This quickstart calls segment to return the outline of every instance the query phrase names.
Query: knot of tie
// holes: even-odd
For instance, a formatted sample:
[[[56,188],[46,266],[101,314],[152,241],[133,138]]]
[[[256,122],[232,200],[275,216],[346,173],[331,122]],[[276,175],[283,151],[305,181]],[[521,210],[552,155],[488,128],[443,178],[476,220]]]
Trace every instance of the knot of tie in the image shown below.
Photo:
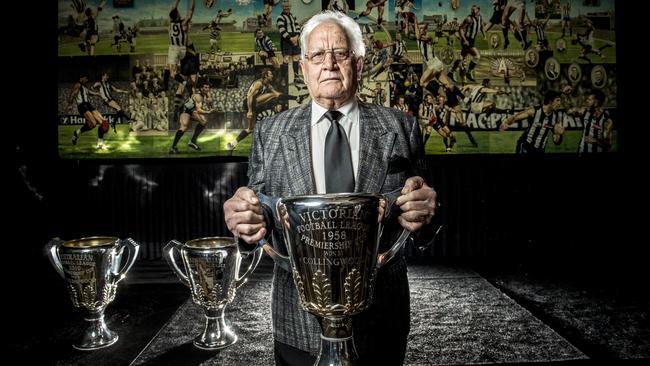
[[[341,118],[343,114],[339,111],[335,110],[327,110],[329,111],[325,112],[324,117],[328,119],[330,122],[337,121]]]
[[[326,136],[324,154],[325,162],[324,160],[326,179],[326,189],[327,193],[354,192],[354,175],[350,147],[347,136],[343,127],[337,122],[343,115],[340,111],[332,110],[326,112],[324,115],[331,123],[330,127]]]

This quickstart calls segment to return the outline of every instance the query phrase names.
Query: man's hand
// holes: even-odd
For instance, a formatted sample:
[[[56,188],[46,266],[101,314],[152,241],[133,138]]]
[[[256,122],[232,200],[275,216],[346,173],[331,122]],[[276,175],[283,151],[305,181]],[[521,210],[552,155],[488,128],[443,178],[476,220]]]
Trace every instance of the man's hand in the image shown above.
[[[265,236],[267,231],[260,200],[252,190],[246,187],[240,187],[231,198],[226,201],[223,206],[225,219],[228,228],[235,236],[240,238],[250,244],[254,244]]]
[[[424,226],[430,223],[437,209],[437,193],[425,183],[423,177],[415,176],[407,179],[403,189],[401,190],[402,195],[398,197],[395,203],[403,210],[402,214],[398,217],[398,221],[402,227],[412,232],[418,231]]]

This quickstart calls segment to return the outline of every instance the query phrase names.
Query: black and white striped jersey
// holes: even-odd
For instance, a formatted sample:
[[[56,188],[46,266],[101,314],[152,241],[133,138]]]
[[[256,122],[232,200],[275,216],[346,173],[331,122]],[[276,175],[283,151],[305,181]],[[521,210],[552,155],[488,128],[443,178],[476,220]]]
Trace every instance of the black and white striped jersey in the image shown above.
[[[182,20],[170,20],[169,29],[170,45],[182,46],[186,46],[187,36],[185,31],[182,26]]]
[[[288,40],[295,35],[300,33],[301,29],[300,25],[299,25],[295,16],[291,13],[282,12],[277,18],[276,25],[279,31],[282,38]]]
[[[544,151],[549,135],[553,133],[553,129],[556,123],[561,123],[561,119],[558,117],[558,113],[554,111],[549,114],[545,114],[542,107],[536,107],[535,112],[530,125],[526,130],[522,136],[525,142],[533,148],[540,151]]]
[[[261,38],[256,38],[255,40],[256,46],[256,50],[259,51],[263,51],[267,52],[272,51],[276,51],[275,46],[270,38],[266,35],[265,35]]]
[[[578,150],[579,153],[591,153],[608,151],[607,148],[598,144],[587,143],[586,139],[591,138],[597,140],[602,140],[605,136],[605,123],[610,119],[610,115],[606,110],[598,116],[596,116],[589,110],[584,113],[583,122],[584,127],[582,136]]]

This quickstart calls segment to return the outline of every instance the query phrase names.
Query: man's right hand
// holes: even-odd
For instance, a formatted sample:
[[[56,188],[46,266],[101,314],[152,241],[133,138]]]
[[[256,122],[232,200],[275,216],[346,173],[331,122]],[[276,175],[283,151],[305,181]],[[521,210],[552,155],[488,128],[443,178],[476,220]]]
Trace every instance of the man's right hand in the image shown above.
[[[267,230],[260,201],[253,190],[246,187],[240,187],[231,198],[226,201],[223,206],[225,219],[228,228],[235,236],[240,238],[250,244],[253,244],[262,239],[266,234]]]

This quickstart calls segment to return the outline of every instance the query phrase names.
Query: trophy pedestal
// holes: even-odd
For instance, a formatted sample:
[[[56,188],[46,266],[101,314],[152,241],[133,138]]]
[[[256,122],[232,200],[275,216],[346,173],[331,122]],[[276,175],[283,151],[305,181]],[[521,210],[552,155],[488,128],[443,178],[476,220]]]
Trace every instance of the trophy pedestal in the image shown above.
[[[359,358],[355,348],[352,333],[352,320],[348,317],[325,317],[320,320],[322,330],[320,351],[318,357],[314,366],[355,366],[359,365]]]
[[[206,350],[217,350],[225,348],[235,343],[238,339],[237,335],[226,325],[224,315],[225,306],[220,308],[222,309],[206,311],[205,317],[206,319],[204,330],[201,334],[194,339],[193,344],[198,348]]]
[[[73,344],[73,348],[84,351],[89,351],[107,347],[113,344],[118,340],[119,336],[108,328],[104,320],[104,314],[102,309],[102,312],[90,314],[89,317],[85,318],[86,326],[80,341],[77,343]]]

